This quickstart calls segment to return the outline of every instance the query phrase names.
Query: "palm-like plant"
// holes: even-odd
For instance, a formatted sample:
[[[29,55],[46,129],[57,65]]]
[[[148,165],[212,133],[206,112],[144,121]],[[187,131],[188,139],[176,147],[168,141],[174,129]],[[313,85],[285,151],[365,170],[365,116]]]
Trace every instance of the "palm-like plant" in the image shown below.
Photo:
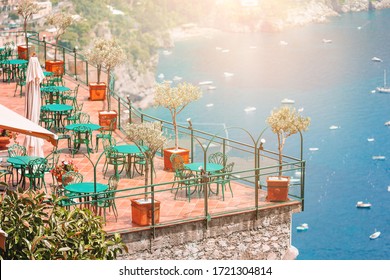
[[[29,19],[31,19],[34,14],[38,13],[39,9],[39,7],[36,3],[36,1],[30,0],[20,0],[18,4],[17,11],[18,15],[22,16],[23,18],[23,28],[25,36],[26,48],[27,46],[27,23]]]

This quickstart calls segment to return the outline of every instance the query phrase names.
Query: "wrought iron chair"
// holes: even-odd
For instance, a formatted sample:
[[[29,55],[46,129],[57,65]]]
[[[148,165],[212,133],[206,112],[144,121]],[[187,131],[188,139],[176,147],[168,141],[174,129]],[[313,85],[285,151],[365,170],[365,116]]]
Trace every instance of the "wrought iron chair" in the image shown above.
[[[46,129],[50,130],[55,123],[55,120],[53,116],[52,112],[46,110],[42,110],[41,108],[40,115],[40,125],[45,127]]]
[[[182,156],[178,154],[173,153],[170,158],[170,163],[171,161],[173,171],[175,172],[174,175],[174,181],[179,180],[180,176],[180,171],[184,169],[184,160]],[[174,187],[176,183],[173,183],[171,188],[171,192]]]
[[[224,195],[226,187],[226,185],[228,185],[232,196],[233,198],[233,192],[231,186],[231,172],[233,172],[234,162],[230,162],[232,163],[227,164],[225,168],[223,170],[221,175],[216,177],[217,178],[210,183],[215,184],[217,188],[215,193],[218,195],[219,193],[219,188],[221,185],[222,196],[224,201]]]
[[[47,163],[45,173],[50,173],[50,172],[54,167],[58,165],[58,161],[59,161],[60,154],[54,151],[46,157]],[[56,182],[55,177],[52,173],[51,175],[52,179],[52,185],[58,184],[58,182]]]
[[[26,156],[27,154],[27,152],[26,147],[23,146],[15,143],[8,148],[8,153],[9,157],[22,156]],[[13,183],[14,186],[18,185],[22,180],[22,175],[20,179],[19,176],[20,172],[21,173],[23,166],[18,164],[13,164],[11,169],[12,175],[12,181],[14,182],[13,177],[14,179],[14,169],[16,172],[16,182],[15,184]]]
[[[59,202],[59,205],[67,208],[68,209],[76,204],[75,199],[76,195],[72,193],[65,190],[64,187],[72,183],[79,183],[83,181],[83,176],[80,172],[70,171],[62,175],[62,186],[57,187],[56,191],[58,196],[63,197]]]
[[[16,92],[19,85],[20,88],[20,97],[22,97],[23,93],[22,88],[23,90],[23,86],[26,86],[26,78],[27,64],[23,64],[25,65],[20,65],[18,69],[17,68],[16,77],[16,85],[15,89],[14,96],[16,96]]]
[[[45,173],[47,169],[47,159],[43,158],[37,158],[37,159],[30,161],[27,166],[24,176],[29,179],[30,183],[30,189],[34,190],[41,189],[43,185],[45,189],[46,194],[47,192],[45,180]]]
[[[89,146],[92,145],[92,133],[91,129],[85,126],[78,126],[73,130],[72,134],[73,150],[73,154],[75,151],[79,151],[81,144],[85,144],[87,148],[87,152],[89,157],[91,150],[92,152],[92,147]]]
[[[90,123],[90,115],[84,112],[80,112],[79,117],[79,123],[83,123],[85,124]]]
[[[108,128],[102,128],[100,131],[100,133],[96,134],[96,141],[95,146],[96,152],[98,151],[99,139],[111,139],[112,137],[112,133],[114,129],[115,125],[117,119],[116,118],[112,118],[114,119],[111,119],[110,124]]]
[[[64,93],[62,97],[63,103],[67,103],[65,102],[70,101],[70,103],[68,103],[74,107],[77,107],[77,101],[78,91],[80,84],[77,84],[75,88],[74,89],[69,91],[65,94]]]
[[[73,109],[69,115],[64,118],[65,121],[67,121],[67,124],[70,124],[79,122],[80,114],[83,107],[84,103],[80,103],[82,104],[76,104],[76,106],[73,105]]]
[[[119,175],[123,170],[126,164],[126,156],[120,153],[118,153],[117,149],[113,147],[108,147],[105,149],[106,163],[105,162],[104,179],[105,177],[108,169],[108,165],[112,165],[114,166],[115,176],[119,176]],[[120,171],[118,171],[119,167],[121,167]]]
[[[112,210],[114,214],[116,221],[117,221],[118,216],[118,212],[115,201],[116,191],[118,187],[119,181],[119,177],[116,175],[111,175],[108,181],[108,184],[109,188],[104,192],[104,194],[99,197],[98,204],[97,204],[99,211],[99,215],[101,216],[102,209],[104,212],[103,220],[105,224],[106,222],[106,210]]]
[[[184,188],[186,192],[186,196],[188,197],[189,203],[191,199],[191,195],[201,186],[201,184],[198,177],[194,176],[191,170],[185,168],[181,170],[178,170],[178,186],[176,190],[175,196],[175,200],[176,198],[179,190],[180,190]],[[191,193],[191,188],[193,188],[193,190]],[[199,192],[198,195],[199,197]]]
[[[215,152],[217,153],[211,154],[208,158],[208,162],[213,163],[220,164],[224,166],[226,165],[227,159],[228,159],[226,155],[220,152]]]

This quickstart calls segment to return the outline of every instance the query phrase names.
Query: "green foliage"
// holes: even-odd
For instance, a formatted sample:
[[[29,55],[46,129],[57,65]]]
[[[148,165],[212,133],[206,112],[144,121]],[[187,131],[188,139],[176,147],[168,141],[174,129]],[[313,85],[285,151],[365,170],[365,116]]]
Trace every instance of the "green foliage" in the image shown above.
[[[0,199],[0,228],[8,234],[6,245],[6,251],[1,250],[0,258],[11,260],[41,260],[68,259],[72,260],[81,259],[115,259],[117,254],[127,250],[127,248],[123,243],[118,233],[108,238],[102,228],[102,219],[87,209],[81,209],[77,207],[70,211],[58,206],[58,202],[65,197],[60,198],[53,196],[50,204],[46,201],[43,193],[38,193],[31,191],[20,193],[9,191]]]

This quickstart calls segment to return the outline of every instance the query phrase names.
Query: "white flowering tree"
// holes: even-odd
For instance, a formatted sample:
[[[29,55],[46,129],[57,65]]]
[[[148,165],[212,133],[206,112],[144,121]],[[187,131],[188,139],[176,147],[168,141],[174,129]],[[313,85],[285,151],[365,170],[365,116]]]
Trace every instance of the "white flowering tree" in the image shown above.
[[[273,133],[277,135],[278,142],[279,162],[279,176],[283,176],[282,175],[283,151],[285,144],[287,138],[299,132],[302,132],[307,130],[310,123],[310,118],[301,116],[296,110],[295,108],[288,106],[283,106],[279,108],[272,111],[270,116],[266,120],[271,128]]]
[[[107,70],[107,85],[111,84],[110,83],[110,76],[113,69],[117,66],[125,62],[126,58],[125,52],[123,50],[115,39],[110,39],[112,40],[106,40],[103,42],[99,42],[104,45],[101,49],[102,60],[103,62],[102,66]],[[107,101],[107,110],[110,111],[111,109],[111,96],[110,87],[108,87],[108,91],[106,95]]]
[[[36,2],[37,1],[29,0],[21,0],[18,2],[17,11],[18,15],[20,15],[23,19],[23,28],[25,36],[26,48],[27,46],[27,23],[29,19],[31,19],[34,14],[38,13],[39,9],[39,7]]]
[[[56,28],[55,43],[55,50],[54,61],[57,61],[57,48],[60,37],[65,33],[67,28],[74,23],[74,20],[72,15],[65,13],[55,13],[57,14],[52,14],[48,16],[47,21],[48,24],[53,26]]]
[[[155,89],[154,104],[157,106],[162,106],[168,109],[170,112],[174,129],[175,137],[175,150],[178,150],[178,137],[177,116],[188,104],[201,98],[202,93],[200,88],[189,83],[184,82],[179,84],[175,87],[171,87],[170,84],[165,82],[157,85]]]
[[[151,174],[151,184],[153,184],[153,160],[158,150],[162,149],[166,142],[166,139],[163,135],[160,123],[156,122],[152,123],[147,122],[139,124],[128,124],[125,131],[129,140],[135,143],[145,157],[145,186],[147,186],[149,182],[149,166],[151,166],[150,172]],[[147,199],[147,187],[145,187],[145,199]],[[142,148],[147,146],[147,149]]]
[[[101,71],[104,63],[105,55],[109,52],[108,47],[109,47],[106,40],[102,38],[97,38],[94,42],[93,47],[84,52],[84,54],[88,62],[96,66],[97,70],[97,81],[98,85],[100,83]]]

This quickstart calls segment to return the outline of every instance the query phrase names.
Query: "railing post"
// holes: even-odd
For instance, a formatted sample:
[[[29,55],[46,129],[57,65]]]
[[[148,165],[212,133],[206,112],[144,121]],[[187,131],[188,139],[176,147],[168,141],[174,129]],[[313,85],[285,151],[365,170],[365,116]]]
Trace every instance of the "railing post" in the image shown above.
[[[26,49],[27,53],[27,60],[29,60],[29,40],[27,34],[25,38],[26,42],[26,46],[27,50]]]
[[[77,67],[76,62],[77,64],[77,57],[76,59],[77,55],[77,47],[74,47],[73,51],[74,53],[74,76],[76,81],[78,80],[77,75]]]
[[[65,48],[62,47],[62,53],[63,59],[64,75],[66,72],[66,68],[65,53]]]
[[[43,35],[44,50],[44,59],[46,63],[47,57],[47,48],[46,37],[47,36]]]
[[[89,62],[85,61],[86,67],[86,83],[88,86],[89,80],[88,63]]]
[[[254,157],[255,165],[255,199],[256,215],[256,219],[258,219],[258,215],[259,213],[258,209],[259,205],[259,179],[260,181],[259,172],[259,163],[258,159],[260,155],[259,152],[261,151],[257,149],[257,146],[254,147],[255,159]]]
[[[117,101],[118,107],[118,117],[117,121],[118,125],[118,129],[121,129],[121,109],[120,104],[120,100],[118,97]]]

